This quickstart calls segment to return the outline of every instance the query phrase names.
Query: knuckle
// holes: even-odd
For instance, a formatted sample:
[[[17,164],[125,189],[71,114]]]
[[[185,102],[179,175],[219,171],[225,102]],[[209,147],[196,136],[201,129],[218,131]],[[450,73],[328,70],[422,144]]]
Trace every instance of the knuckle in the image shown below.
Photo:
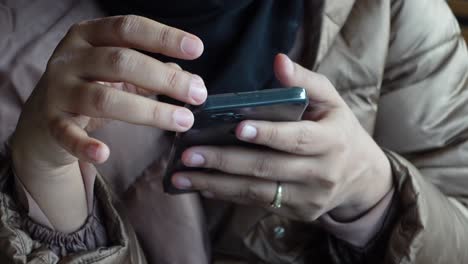
[[[319,211],[323,209],[325,207],[326,203],[325,198],[324,200],[323,196],[317,196],[319,197],[314,197],[314,200],[310,199],[305,203],[307,203],[307,207],[311,209],[310,211]]]
[[[110,89],[99,88],[101,89],[96,89],[93,96],[92,97],[92,104],[97,112],[102,113],[100,112],[105,112],[110,108],[108,107],[112,104],[113,98],[113,94]]]
[[[260,200],[260,196],[258,187],[254,184],[247,184],[243,190],[240,195],[243,200],[258,202]]]
[[[161,111],[159,106],[156,105],[152,108],[150,118],[153,118],[150,120],[156,121],[154,122],[158,122],[161,118]]]
[[[167,62],[169,63],[165,63],[170,67],[178,70],[182,70],[181,66],[179,64],[171,62]]]
[[[50,132],[53,137],[62,145],[66,146],[71,152],[77,153],[77,152],[79,148],[79,141],[77,140],[68,140],[68,136],[71,132],[73,128],[73,125],[65,120],[57,118],[57,119],[51,121],[49,125]]]
[[[54,55],[50,57],[49,62],[48,60],[46,71],[50,71],[54,72],[60,70],[58,69],[63,69],[63,66],[65,66],[67,61],[68,61],[68,56],[62,54],[58,55],[59,54],[54,54]]]
[[[274,127],[270,127],[270,129],[266,129],[265,138],[265,142],[275,142],[277,138],[278,134],[278,130],[277,128],[273,126]]]
[[[61,124],[61,120],[57,118],[58,119],[51,119],[53,120],[49,121],[48,126],[50,133],[52,136],[54,138],[59,141],[61,141],[63,133],[63,127]]]
[[[311,182],[314,178],[319,176],[319,171],[317,167],[315,166],[310,165],[306,167],[298,177],[298,180],[302,182]]]
[[[272,164],[269,155],[262,155],[262,156],[256,159],[255,162],[252,172],[254,176],[262,178],[265,178],[272,175]]]
[[[125,49],[120,49],[120,48],[114,50],[110,52],[109,57],[109,61],[110,67],[115,73],[119,74],[125,71],[129,71],[134,67],[131,65],[134,65],[132,56],[131,52]]]
[[[61,86],[52,87],[48,87],[48,100],[50,105],[54,107],[58,105],[64,110],[77,114],[82,114],[85,109],[86,105],[89,105],[88,101],[87,92],[88,85],[80,82],[74,82],[67,84],[63,84],[63,82]]]
[[[80,71],[79,67],[80,63],[80,50],[63,50],[53,54],[47,63],[46,68],[46,72],[52,72],[55,76],[63,76],[66,72],[66,75],[72,74],[76,74],[76,72]]]
[[[134,15],[126,15],[124,16],[119,16],[116,20],[114,24],[114,29],[116,36],[121,39],[120,40],[124,42],[128,42],[129,38],[129,35],[133,32],[137,31],[140,24],[140,19],[138,16]]]
[[[337,182],[334,178],[336,177],[319,177],[317,180],[319,186],[323,188],[321,189],[325,191],[334,190],[337,186]]]
[[[214,192],[212,184],[211,184],[206,180],[202,178],[194,177],[191,179],[194,186],[194,187],[200,190],[207,190],[212,191]]]
[[[86,110],[86,106],[89,105],[88,100],[88,92],[89,84],[85,84],[81,83],[72,84],[68,89],[70,90],[63,95],[65,96],[61,99],[68,104],[65,107],[74,113],[78,114],[82,114]],[[61,91],[57,90],[51,92],[51,98],[58,97],[52,93],[58,92],[60,94]],[[65,97],[69,98],[64,98]]]
[[[227,161],[222,152],[220,151],[215,151],[213,157],[213,164],[211,164],[214,169],[222,170],[227,170]]]
[[[77,139],[71,139],[69,143],[69,146],[68,147],[70,152],[76,155],[79,153],[80,147],[80,141]]]
[[[310,133],[309,128],[305,125],[301,125],[298,130],[294,142],[291,146],[290,152],[294,153],[303,154],[307,152],[307,147],[309,143],[309,139]]]
[[[166,48],[170,46],[172,28],[168,26],[161,26],[160,31],[158,37],[159,42],[162,47],[162,48]]]
[[[167,81],[166,79],[167,87],[171,90],[173,90],[183,83],[184,73],[180,71],[171,69],[168,73],[167,76]]]

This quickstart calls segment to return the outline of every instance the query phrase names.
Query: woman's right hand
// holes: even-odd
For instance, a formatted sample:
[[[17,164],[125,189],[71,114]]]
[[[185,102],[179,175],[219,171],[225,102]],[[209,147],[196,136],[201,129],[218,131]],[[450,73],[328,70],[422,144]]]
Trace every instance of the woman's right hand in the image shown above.
[[[119,120],[139,125],[145,125],[173,131],[186,131],[192,126],[194,117],[191,112],[186,108],[156,101],[145,97],[152,94],[165,95],[183,102],[197,105],[203,103],[207,96],[206,87],[200,77],[184,71],[174,64],[163,63],[136,50],[162,54],[172,57],[191,60],[200,56],[203,51],[203,42],[196,36],[142,17],[130,15],[91,20],[74,25],[56,48],[47,65],[46,70],[24,107],[11,143],[13,162],[17,174],[29,190],[34,189],[42,179],[58,178],[76,171],[78,160],[93,163],[102,163],[109,158],[109,149],[104,142],[88,136],[88,132],[102,126],[104,120]],[[41,190],[36,190],[36,196],[44,195]],[[128,135],[130,141],[133,135]]]
[[[105,143],[87,135],[90,130],[94,130],[102,124],[102,119],[112,119],[174,131],[185,131],[193,125],[193,115],[188,109],[146,98],[141,95],[162,94],[190,104],[202,104],[206,98],[207,91],[200,77],[181,70],[178,66],[163,63],[136,50],[142,50],[182,59],[194,59],[200,56],[203,51],[203,44],[199,38],[183,31],[161,24],[146,18],[130,15],[93,20],[73,25],[56,49],[48,62],[47,69],[24,107],[12,144],[13,150],[23,154],[23,158],[32,159],[33,166],[65,166],[78,160],[101,164],[109,157],[109,150]]]

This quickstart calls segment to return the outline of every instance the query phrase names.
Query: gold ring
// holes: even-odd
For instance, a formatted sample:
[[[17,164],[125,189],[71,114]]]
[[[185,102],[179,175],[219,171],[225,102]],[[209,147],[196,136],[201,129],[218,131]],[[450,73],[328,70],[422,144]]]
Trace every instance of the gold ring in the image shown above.
[[[283,189],[282,186],[281,182],[277,181],[277,186],[275,195],[273,200],[270,205],[273,208],[277,209],[281,208],[282,204]]]

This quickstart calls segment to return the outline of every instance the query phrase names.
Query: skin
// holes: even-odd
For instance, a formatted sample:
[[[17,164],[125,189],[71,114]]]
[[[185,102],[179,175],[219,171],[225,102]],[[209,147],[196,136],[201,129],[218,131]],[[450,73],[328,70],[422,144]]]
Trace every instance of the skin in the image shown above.
[[[285,86],[298,86],[306,89],[312,107],[304,115],[302,121],[277,123],[264,121],[244,121],[237,126],[236,135],[240,140],[268,147],[272,150],[260,150],[253,148],[231,147],[198,146],[187,149],[182,156],[182,161],[186,166],[216,169],[217,173],[191,172],[175,173],[172,178],[174,185],[179,188],[200,190],[205,197],[261,206],[292,219],[308,222],[314,221],[326,212],[338,221],[352,221],[368,211],[388,193],[392,186],[391,168],[388,160],[383,152],[363,128],[350,109],[327,78],[304,68],[294,63],[286,56],[281,54],[276,57],[274,67],[276,77]],[[275,209],[269,207],[274,198],[277,180],[281,182],[283,187],[283,199],[281,208]]]
[[[104,163],[111,153],[105,143],[88,135],[88,133],[105,125],[108,120],[116,120],[174,131],[186,131],[193,125],[193,115],[187,109],[145,98],[149,95],[161,94],[195,105],[205,102],[207,92],[201,78],[182,70],[176,64],[165,64],[135,50],[141,50],[183,59],[196,59],[203,51],[203,43],[195,36],[142,17],[132,16],[121,16],[87,21],[73,26],[55,50],[40,81],[25,105],[11,143],[13,163],[17,176],[47,216],[56,230],[67,233],[77,230],[85,221],[88,214],[80,165]],[[241,140],[271,147],[271,151],[232,147],[220,149],[215,147],[201,146],[187,149],[182,158],[185,165],[218,169],[219,173],[209,174],[192,172],[175,174],[173,178],[174,184],[180,188],[200,190],[207,197],[262,206],[268,208],[276,189],[276,181],[282,181],[284,192],[283,207],[274,211],[289,218],[304,221],[312,221],[327,212],[337,219],[348,220],[357,217],[374,206],[391,189],[391,172],[389,163],[383,152],[361,126],[332,85],[325,77],[309,71],[292,62],[284,55],[277,55],[274,67],[276,76],[286,86],[300,86],[307,89],[312,107],[300,122],[280,123],[245,121],[240,124],[236,133]]]
[[[108,158],[110,153],[108,146],[100,140],[90,137],[88,133],[106,124],[107,120],[118,120],[140,125],[145,125],[173,131],[186,131],[193,125],[193,114],[185,108],[160,102],[147,98],[148,95],[161,94],[195,105],[203,103],[208,95],[205,86],[200,77],[184,71],[174,64],[165,64],[133,49],[163,54],[172,57],[191,60],[200,56],[203,51],[203,43],[196,36],[142,17],[132,16],[119,16],[83,22],[72,26],[54,52],[49,61],[45,72],[25,105],[11,142],[13,165],[17,176],[49,219],[55,229],[64,233],[76,231],[85,221],[88,215],[84,186],[79,165],[104,163]]]

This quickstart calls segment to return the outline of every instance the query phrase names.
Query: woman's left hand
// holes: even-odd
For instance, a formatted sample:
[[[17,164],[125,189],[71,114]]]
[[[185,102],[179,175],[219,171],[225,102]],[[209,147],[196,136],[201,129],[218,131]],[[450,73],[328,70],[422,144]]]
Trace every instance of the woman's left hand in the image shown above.
[[[237,128],[236,135],[240,140],[269,147],[269,150],[243,147],[232,147],[198,146],[187,149],[182,156],[182,160],[186,166],[217,169],[215,173],[197,172],[178,172],[173,177],[173,182],[178,188],[200,190],[205,197],[264,207],[289,218],[302,221],[313,221],[327,212],[335,219],[341,221],[353,220],[366,212],[382,199],[392,186],[391,168],[387,157],[362,126],[328,79],[323,76],[308,70],[292,62],[286,55],[277,55],[274,66],[276,77],[286,86],[297,86],[305,88],[309,97],[310,106],[300,122],[243,121]],[[278,181],[282,184],[282,195],[281,208],[274,208],[270,206],[275,197]]]

